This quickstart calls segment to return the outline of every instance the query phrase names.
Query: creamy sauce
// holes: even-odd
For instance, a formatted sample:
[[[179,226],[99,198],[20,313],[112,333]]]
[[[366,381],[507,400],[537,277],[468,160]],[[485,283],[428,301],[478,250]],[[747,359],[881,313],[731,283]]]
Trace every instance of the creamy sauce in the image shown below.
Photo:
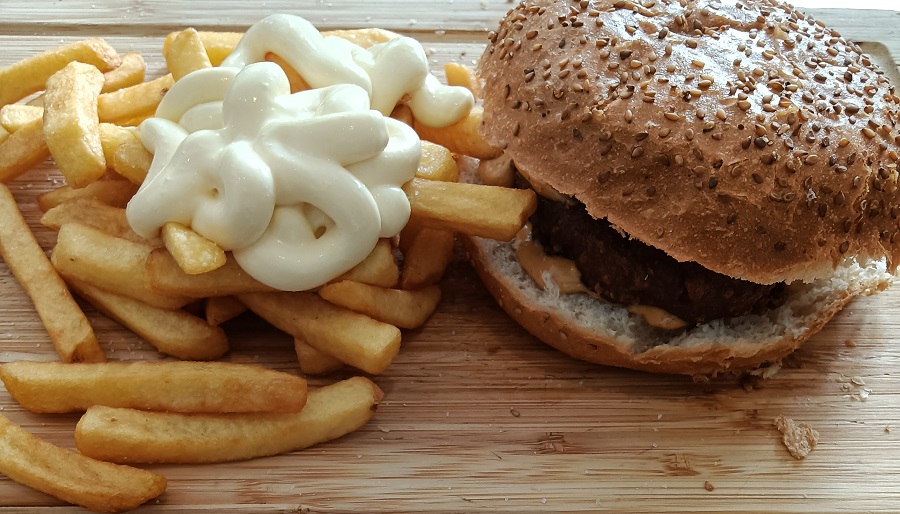
[[[558,289],[561,294],[583,293],[596,296],[594,292],[588,289],[581,280],[581,274],[572,260],[556,256],[548,256],[539,243],[531,240],[531,224],[527,222],[517,235],[516,255],[522,267],[541,289],[547,289],[545,277],[549,277]]]
[[[146,237],[155,236],[166,222],[173,221],[187,225],[231,252],[241,267],[258,281],[282,290],[305,290],[317,287],[351,269],[371,252],[379,238],[396,236],[409,220],[410,205],[401,185],[415,176],[421,153],[419,138],[409,125],[387,117],[404,96],[417,119],[431,126],[447,126],[467,115],[474,101],[467,89],[442,86],[429,72],[422,47],[411,38],[400,38],[365,49],[335,37],[324,38],[306,21],[295,16],[273,15],[252,26],[222,67],[195,71],[176,83],[161,102],[155,116],[140,125],[141,141],[155,155],[147,177],[125,212],[134,231]],[[268,52],[279,54],[316,89],[291,94],[288,79],[281,67],[263,60]]]
[[[663,309],[657,307],[645,305],[633,305],[628,307],[629,312],[636,315],[642,316],[649,325],[656,328],[671,330],[681,329],[689,325],[687,322]]]
[[[254,62],[264,61],[268,52],[276,54],[295,69],[313,89],[338,84],[354,84],[365,90],[370,96],[372,107],[387,117],[405,95],[409,95],[408,104],[417,120],[431,127],[441,127],[450,125],[466,116],[474,104],[473,95],[466,88],[442,85],[428,70],[427,58],[421,44],[411,38],[401,37],[365,48],[335,36],[323,37],[313,25],[301,17],[283,14],[268,16],[249,29],[231,55],[223,61],[222,67],[242,67]]]

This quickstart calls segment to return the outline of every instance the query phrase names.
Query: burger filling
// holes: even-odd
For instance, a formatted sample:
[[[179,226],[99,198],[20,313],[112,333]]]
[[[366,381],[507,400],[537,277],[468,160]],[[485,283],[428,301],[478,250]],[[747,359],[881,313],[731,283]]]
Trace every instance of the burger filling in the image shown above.
[[[530,219],[533,239],[541,244],[548,255],[564,257],[574,262],[586,287],[609,301],[627,305],[645,305],[660,308],[691,324],[704,323],[715,319],[761,312],[783,304],[785,295],[785,284],[762,285],[734,278],[711,271],[694,262],[679,262],[662,251],[629,237],[604,219],[596,219],[588,214],[583,204],[574,199],[548,198],[539,194],[537,210]],[[525,179],[519,176],[521,185],[527,185]]]

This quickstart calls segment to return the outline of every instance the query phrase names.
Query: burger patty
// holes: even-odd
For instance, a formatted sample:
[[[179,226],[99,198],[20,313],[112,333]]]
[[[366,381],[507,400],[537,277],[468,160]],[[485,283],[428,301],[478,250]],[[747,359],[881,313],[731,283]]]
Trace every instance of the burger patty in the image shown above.
[[[587,213],[583,204],[572,199],[568,202],[553,201],[539,195],[537,210],[531,218],[533,238],[542,244],[547,254],[560,256],[573,260],[581,273],[584,284],[607,300],[628,305],[651,305],[665,310],[692,324],[703,323],[715,319],[760,312],[783,304],[785,295],[785,284],[762,285],[726,276],[707,269],[694,262],[679,262],[662,251],[620,233],[605,219],[595,219]]]

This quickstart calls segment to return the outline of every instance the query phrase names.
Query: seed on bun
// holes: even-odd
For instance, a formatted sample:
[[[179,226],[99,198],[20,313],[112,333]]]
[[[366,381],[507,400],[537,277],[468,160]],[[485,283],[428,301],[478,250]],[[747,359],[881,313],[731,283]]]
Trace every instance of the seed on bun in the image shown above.
[[[541,295],[525,294],[523,275],[515,279],[515,259],[486,241],[470,241],[469,248],[483,277],[509,313],[537,336],[584,360],[654,371],[699,374],[749,368],[780,359],[816,331],[852,297],[884,288],[900,262],[900,203],[896,202],[900,135],[900,99],[886,77],[855,44],[788,5],[766,0],[590,0],[574,1],[528,0],[511,9],[491,37],[478,68],[485,83],[483,136],[513,160],[521,186],[554,191],[544,196],[546,219],[533,219],[534,233],[547,252],[574,260],[593,295],[560,295],[534,287]],[[690,327],[676,331],[648,327],[627,307],[646,302],[666,310],[682,309]],[[567,225],[589,226],[592,221],[616,231],[622,240],[584,245],[579,239],[594,241],[594,228],[565,233]],[[645,280],[621,263],[604,273],[603,262],[622,263],[633,257]],[[746,306],[722,309],[720,304],[741,296]],[[571,302],[603,304],[576,309]],[[589,318],[599,317],[619,320],[612,325]],[[660,298],[646,290],[668,290]],[[568,215],[565,223],[546,221]],[[562,208],[554,195],[566,198]]]

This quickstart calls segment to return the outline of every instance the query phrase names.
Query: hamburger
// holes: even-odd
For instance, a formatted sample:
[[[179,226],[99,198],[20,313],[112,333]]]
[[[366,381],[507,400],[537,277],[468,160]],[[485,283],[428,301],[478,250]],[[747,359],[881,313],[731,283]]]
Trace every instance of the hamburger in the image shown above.
[[[530,231],[507,243],[471,238],[465,242],[478,275],[507,313],[538,338],[577,359],[646,371],[698,375],[747,370],[778,362],[810,337],[854,297],[882,290],[889,284],[900,257],[900,204],[896,202],[900,135],[896,127],[900,99],[886,77],[854,43],[788,5],[766,0],[528,0],[511,9],[491,36],[478,68],[484,82],[482,135],[503,150],[511,181],[538,193],[538,209],[529,221]],[[560,289],[574,274],[579,284]]]

